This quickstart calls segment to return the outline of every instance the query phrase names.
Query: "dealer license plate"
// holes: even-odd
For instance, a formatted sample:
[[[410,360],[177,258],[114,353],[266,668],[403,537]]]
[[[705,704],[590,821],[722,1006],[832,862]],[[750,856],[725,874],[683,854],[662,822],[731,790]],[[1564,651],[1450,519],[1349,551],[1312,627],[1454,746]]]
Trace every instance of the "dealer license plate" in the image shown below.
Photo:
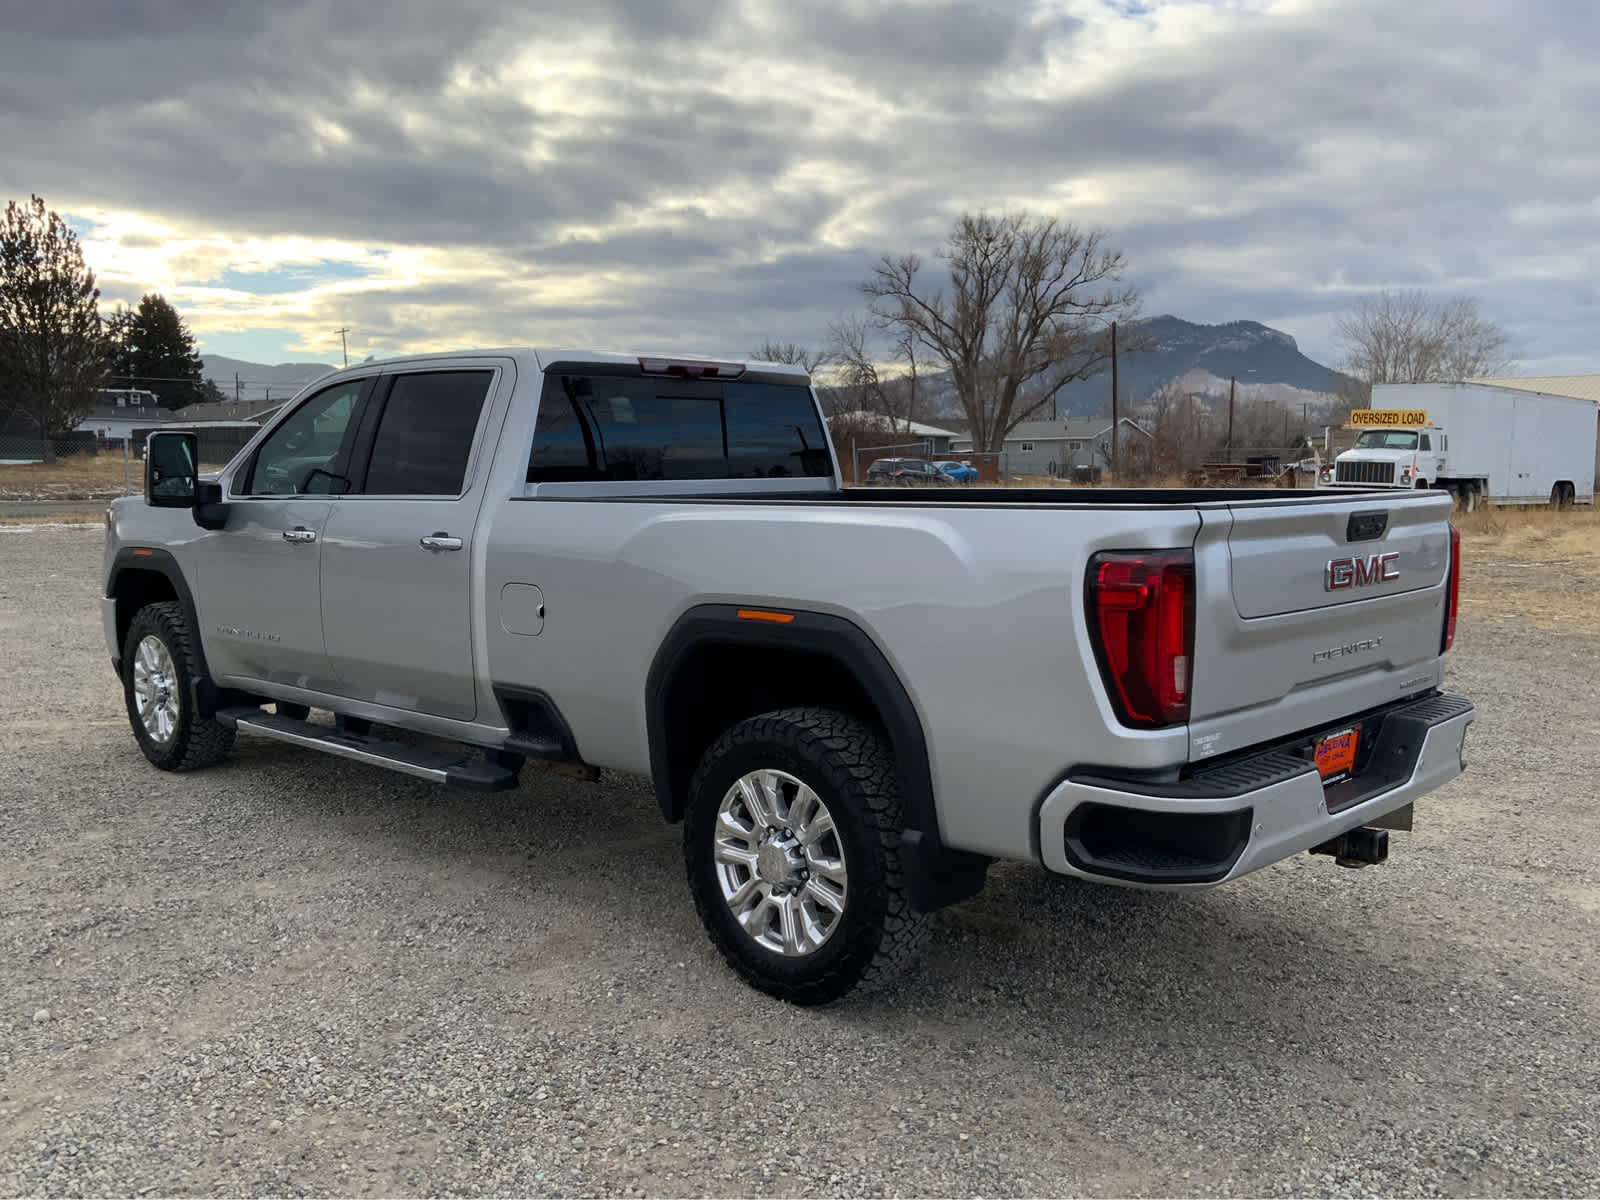
[[[1325,784],[1339,781],[1349,777],[1354,771],[1360,732],[1359,728],[1351,728],[1326,736],[1316,743],[1314,751],[1315,764]]]

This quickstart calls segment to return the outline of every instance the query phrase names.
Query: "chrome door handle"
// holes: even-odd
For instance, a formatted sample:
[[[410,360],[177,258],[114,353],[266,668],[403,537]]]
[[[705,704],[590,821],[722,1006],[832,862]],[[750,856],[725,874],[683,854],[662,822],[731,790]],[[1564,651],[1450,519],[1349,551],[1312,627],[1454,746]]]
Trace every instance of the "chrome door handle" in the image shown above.
[[[286,542],[303,544],[316,542],[317,536],[316,532],[303,526],[298,526],[292,529],[282,530],[282,537]]]
[[[435,552],[446,551],[459,551],[463,546],[463,540],[459,537],[451,536],[441,531],[428,536],[423,536],[418,540],[421,547]]]

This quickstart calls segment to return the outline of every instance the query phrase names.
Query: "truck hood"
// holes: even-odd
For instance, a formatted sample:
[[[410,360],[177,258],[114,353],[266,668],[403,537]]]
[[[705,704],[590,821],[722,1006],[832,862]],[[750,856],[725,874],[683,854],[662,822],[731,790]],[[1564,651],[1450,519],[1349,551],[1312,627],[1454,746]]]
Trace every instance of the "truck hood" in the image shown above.
[[[1343,452],[1336,457],[1336,462],[1353,461],[1407,463],[1419,454],[1419,450],[1375,449],[1353,449]]]

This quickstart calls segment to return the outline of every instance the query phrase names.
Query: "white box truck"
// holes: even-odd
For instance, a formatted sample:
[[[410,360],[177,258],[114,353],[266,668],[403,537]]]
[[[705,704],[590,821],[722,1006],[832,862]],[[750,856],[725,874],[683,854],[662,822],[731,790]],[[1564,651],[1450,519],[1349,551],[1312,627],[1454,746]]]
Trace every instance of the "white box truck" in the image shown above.
[[[1318,487],[1338,490],[1434,488],[1451,491],[1468,509],[1485,500],[1502,505],[1539,504],[1592,504],[1600,453],[1600,406],[1593,401],[1484,383],[1461,383],[1376,385],[1369,409],[1353,410],[1347,426],[1361,429],[1355,445],[1319,469]]]

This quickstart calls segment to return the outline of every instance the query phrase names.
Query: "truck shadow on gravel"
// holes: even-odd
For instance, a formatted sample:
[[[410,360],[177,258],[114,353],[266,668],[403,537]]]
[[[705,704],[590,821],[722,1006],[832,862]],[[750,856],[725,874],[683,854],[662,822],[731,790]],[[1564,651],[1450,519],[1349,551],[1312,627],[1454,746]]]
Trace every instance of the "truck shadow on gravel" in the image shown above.
[[[971,1025],[983,1041],[992,1025],[1054,1045],[1121,1045],[1145,1057],[1171,1047],[1206,1045],[1244,1060],[1326,1042],[1330,1027],[1357,1016],[1363,1044],[1340,1051],[1356,1065],[1405,1039],[1413,1051],[1429,1043],[1417,1030],[1418,1012],[1477,1011],[1498,1020],[1508,980],[1492,959],[1472,963],[1428,943],[1414,892],[1386,866],[1351,874],[1321,861],[1283,865],[1217,890],[1194,893],[1139,892],[1058,878],[1021,864],[995,864],[983,895],[935,915],[929,947],[911,974],[879,993],[852,997],[824,1011],[827,1020],[879,1029],[913,1016],[934,1026]],[[447,792],[364,767],[312,760],[286,748],[241,744],[238,771],[259,778],[268,803],[219,816],[243,839],[257,820],[278,826],[301,864],[314,855],[325,890],[352,919],[403,939],[407,930],[469,920],[499,973],[531,972],[539,985],[584,994],[592,983],[694,1007],[739,1002],[785,1011],[738,981],[715,954],[698,922],[683,875],[680,827],[663,825],[647,780],[612,775],[597,786],[529,770],[518,791],[493,795]]]

